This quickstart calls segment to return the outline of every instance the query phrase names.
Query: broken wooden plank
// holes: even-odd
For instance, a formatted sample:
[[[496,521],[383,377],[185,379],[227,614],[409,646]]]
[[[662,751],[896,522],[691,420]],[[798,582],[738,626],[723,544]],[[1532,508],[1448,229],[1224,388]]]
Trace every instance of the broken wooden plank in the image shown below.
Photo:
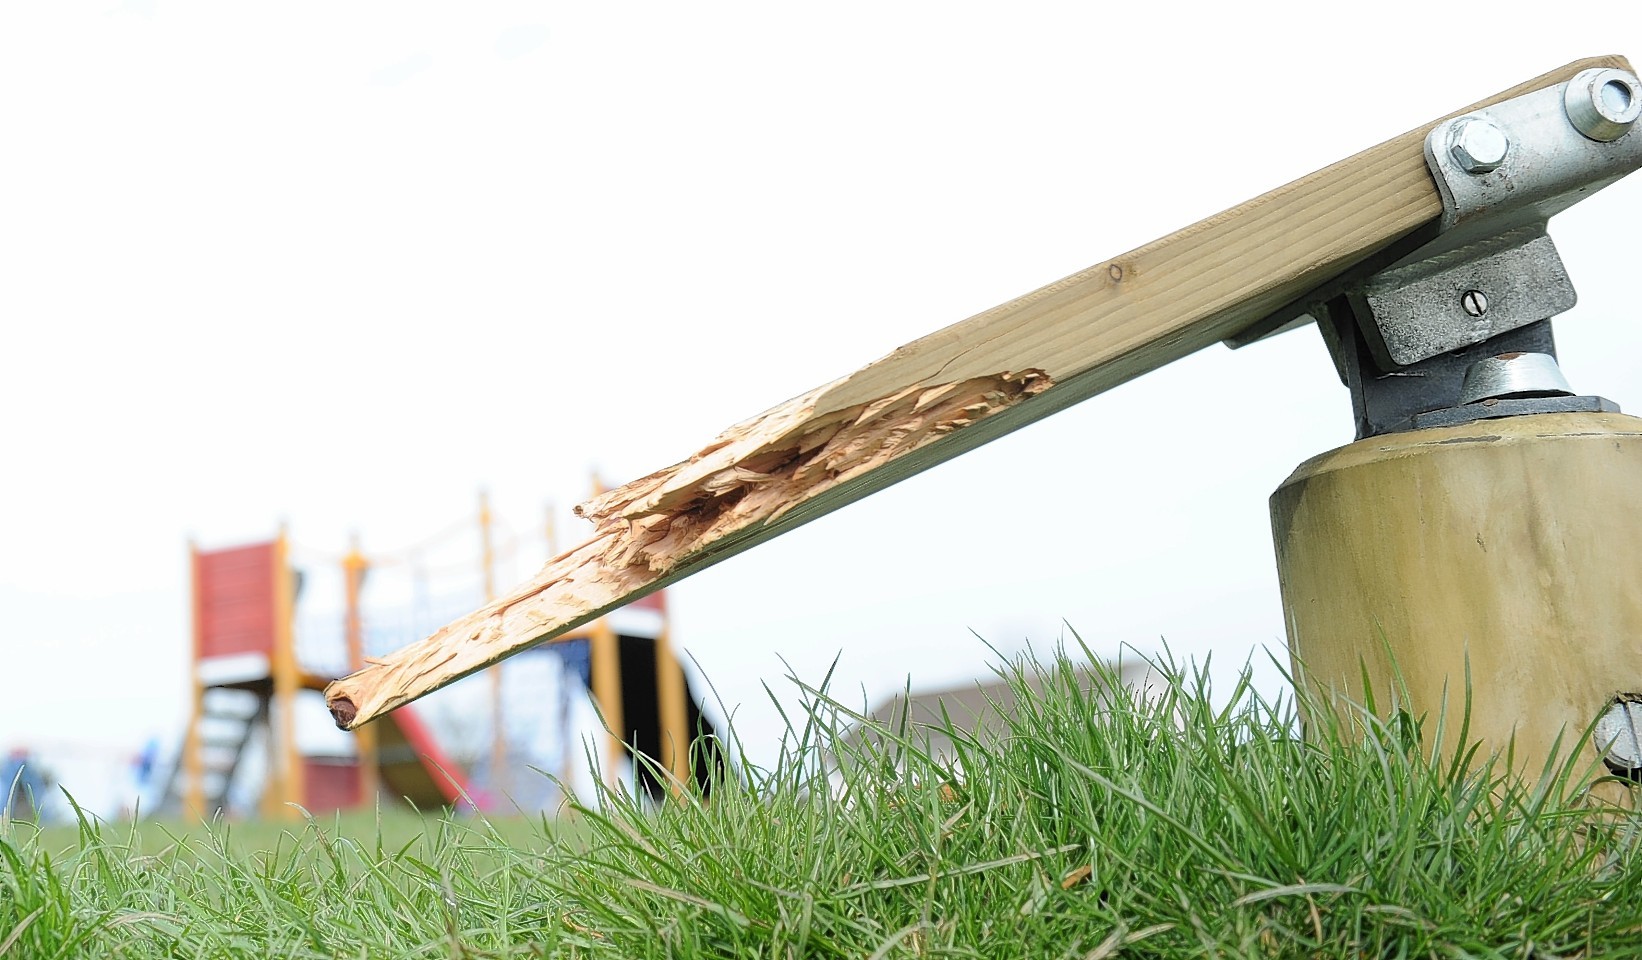
[[[1292,301],[1435,223],[1443,207],[1423,156],[1423,136],[1437,120],[1199,223],[913,342],[870,365],[735,426],[687,460],[598,496],[576,510],[595,526],[591,539],[548,562],[535,578],[473,613],[329,686],[325,695],[338,725],[349,729],[534,644],[556,638],[622,605],[772,537],[1061,409],[1245,330]],[[1574,62],[1450,116],[1566,80],[1584,68],[1629,65],[1618,56]]]

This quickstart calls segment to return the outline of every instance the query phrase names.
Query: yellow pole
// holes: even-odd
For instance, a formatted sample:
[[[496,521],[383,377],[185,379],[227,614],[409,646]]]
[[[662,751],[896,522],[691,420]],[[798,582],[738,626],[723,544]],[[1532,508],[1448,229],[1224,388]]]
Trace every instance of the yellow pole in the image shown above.
[[[593,693],[609,731],[607,741],[608,755],[603,772],[606,784],[613,784],[616,765],[623,753],[625,742],[620,670],[619,640],[606,618],[600,618],[592,624],[590,638]]]
[[[204,802],[201,719],[204,707],[204,688],[200,671],[200,664],[204,640],[204,616],[200,558],[197,543],[189,542],[192,600],[192,654],[190,670],[192,697],[191,717],[186,732],[183,757],[185,778],[184,797],[185,815],[190,818],[205,817]]]
[[[362,585],[368,562],[360,550],[357,534],[351,540],[349,553],[343,559],[345,594],[344,632],[350,669],[356,671],[363,669],[364,663],[361,604]],[[355,731],[359,770],[360,799],[363,805],[374,806],[379,788],[379,775],[376,726],[367,724]]]
[[[489,502],[488,492],[482,490],[479,495],[479,518],[482,546],[482,574],[485,597],[487,601],[493,600],[495,596],[494,569],[494,550],[492,532],[492,522],[493,518]]]
[[[489,668],[492,712],[492,743],[490,764],[492,793],[499,797],[506,794],[508,787],[506,768],[508,755],[505,733],[504,666],[499,663]],[[481,490],[479,496],[479,521],[482,551],[482,576],[485,602],[489,602],[495,599],[494,564],[494,549],[492,531],[493,518],[487,491]]]
[[[690,732],[686,705],[687,691],[683,670],[670,641],[670,631],[667,626],[667,614],[663,612],[663,626],[655,641],[658,701],[660,721],[661,755],[660,760],[676,781],[670,788],[676,794],[688,781]]]
[[[590,653],[593,693],[609,731],[607,742],[608,757],[603,772],[606,784],[613,784],[615,769],[625,750],[626,740],[621,682],[619,639],[606,618],[602,617],[591,624],[590,641]],[[596,468],[590,474],[592,496],[598,496],[608,491]]]
[[[561,687],[559,693],[561,707],[559,716],[560,724],[559,736],[561,762],[559,772],[560,782],[565,785],[567,790],[574,781],[577,765],[574,759],[576,753],[572,725],[568,720],[568,711],[564,705],[568,704],[570,693]],[[556,522],[556,503],[548,501],[545,511],[544,533],[547,556],[550,560],[559,554]],[[561,673],[560,678],[561,685],[567,682],[567,675]]]
[[[300,683],[294,640],[294,574],[290,566],[287,534],[283,523],[276,541],[273,567],[275,607],[275,631],[272,655],[274,702],[277,716],[272,757],[279,774],[274,780],[278,792],[271,797],[265,794],[265,808],[272,804],[270,812],[279,817],[292,818],[300,816],[300,812],[290,804],[304,803],[303,771],[295,734],[296,696]]]

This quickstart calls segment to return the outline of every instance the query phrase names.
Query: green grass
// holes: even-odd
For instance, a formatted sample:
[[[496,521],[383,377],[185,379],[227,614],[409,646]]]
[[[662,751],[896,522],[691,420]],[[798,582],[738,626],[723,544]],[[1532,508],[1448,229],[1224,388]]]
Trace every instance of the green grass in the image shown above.
[[[741,768],[706,801],[652,806],[615,791],[587,800],[573,828],[466,821],[308,823],[244,844],[242,828],[166,836],[160,827],[85,824],[71,837],[0,825],[0,955],[8,957],[1215,957],[1610,957],[1642,955],[1642,875],[1636,814],[1597,803],[1563,771],[1523,784],[1492,768],[1427,756],[1415,718],[1318,720],[1308,739],[1298,740],[1292,705],[1266,703],[1246,685],[1211,700],[1204,675],[1172,671],[1156,700],[1143,704],[1090,692],[1065,658],[1040,666],[1025,661],[1004,671],[1025,691],[1029,674],[1045,678],[992,745],[959,740],[955,759],[929,757],[916,730],[837,741],[855,715],[813,688],[773,769]]]
[[[298,846],[311,854],[319,848],[308,842],[323,833],[329,841],[377,844],[396,849],[407,844],[442,841],[438,833],[447,827],[443,818],[418,813],[396,803],[377,810],[347,811],[310,820],[293,809],[293,820],[259,820],[212,822],[149,819],[137,824],[125,823],[100,825],[95,832],[104,843],[116,843],[126,854],[157,859],[177,855],[196,858],[203,853],[240,859],[280,846]],[[499,835],[505,843],[517,846],[531,843],[542,831],[542,823],[535,818],[507,817],[484,820],[485,831]],[[85,826],[51,826],[41,829],[33,841],[41,850],[67,852],[80,846]],[[456,819],[451,826],[470,831],[477,825],[473,819]]]

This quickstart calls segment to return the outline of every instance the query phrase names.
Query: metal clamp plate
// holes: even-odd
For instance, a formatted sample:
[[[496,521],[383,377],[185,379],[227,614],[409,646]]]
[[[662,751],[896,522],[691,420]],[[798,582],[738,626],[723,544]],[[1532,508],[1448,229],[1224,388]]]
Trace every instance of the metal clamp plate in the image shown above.
[[[1612,141],[1597,141],[1581,133],[1570,118],[1567,105],[1568,88],[1581,82],[1578,76],[1571,81],[1508,100],[1438,125],[1426,136],[1425,155],[1443,201],[1442,232],[1429,246],[1415,253],[1414,258],[1427,258],[1527,224],[1540,223],[1642,166],[1642,137],[1634,130]],[[1491,128],[1504,136],[1503,158],[1490,169],[1469,172],[1464,161],[1467,130],[1479,120],[1486,150]]]
[[[1424,151],[1444,205],[1439,235],[1414,253],[1362,282],[1356,302],[1373,321],[1365,332],[1376,359],[1388,369],[1403,367],[1554,316],[1574,306],[1577,296],[1545,227],[1548,218],[1642,166],[1642,135],[1632,131],[1608,142],[1591,138],[1576,127],[1568,105],[1584,75],[1563,84],[1536,91],[1439,124],[1426,137]],[[1619,76],[1635,90],[1635,78],[1619,71],[1605,71]]]
[[[1542,221],[1376,274],[1348,294],[1358,316],[1373,318],[1364,328],[1366,343],[1383,369],[1397,369],[1472,345],[1564,312],[1576,304],[1576,293]]]
[[[1615,69],[1587,70],[1570,80],[1437,124],[1426,137],[1424,153],[1444,206],[1437,233],[1422,246],[1369,276],[1340,278],[1226,341],[1236,348],[1318,317],[1320,304],[1344,292],[1362,321],[1367,348],[1384,371],[1393,371],[1479,343],[1563,312],[1576,303],[1572,285],[1545,228],[1546,219],[1642,166],[1642,88],[1633,74]]]

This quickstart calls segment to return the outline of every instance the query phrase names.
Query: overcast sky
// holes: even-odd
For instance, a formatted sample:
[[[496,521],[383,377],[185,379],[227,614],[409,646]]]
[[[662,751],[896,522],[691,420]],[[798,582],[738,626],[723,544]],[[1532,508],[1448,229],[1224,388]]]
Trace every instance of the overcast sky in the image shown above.
[[[0,558],[0,745],[69,743],[113,751],[181,735],[189,642],[186,549],[271,537],[282,518],[311,557],[340,552],[356,530],[369,551],[412,543],[472,512],[481,486],[519,530],[585,496],[591,469],[618,483],[686,457],[722,428],[950,323],[1169,232],[1576,57],[1642,51],[1638,18],[1603,24],[1546,7],[1405,5],[1089,4],[239,4],[102,1],[0,9]],[[673,590],[676,640],[702,664],[757,752],[775,742],[762,681],[786,696],[785,670],[815,681],[838,656],[837,685],[857,698],[981,676],[999,649],[1053,645],[1069,622],[1100,652],[1131,644],[1236,664],[1284,642],[1265,500],[1299,461],[1350,440],[1349,400],[1309,329],[1237,352],[1215,347],[705,572]],[[1552,223],[1582,303],[1557,326],[1565,369],[1576,387],[1642,412],[1642,340],[1635,289],[1642,183],[1633,177]]]

